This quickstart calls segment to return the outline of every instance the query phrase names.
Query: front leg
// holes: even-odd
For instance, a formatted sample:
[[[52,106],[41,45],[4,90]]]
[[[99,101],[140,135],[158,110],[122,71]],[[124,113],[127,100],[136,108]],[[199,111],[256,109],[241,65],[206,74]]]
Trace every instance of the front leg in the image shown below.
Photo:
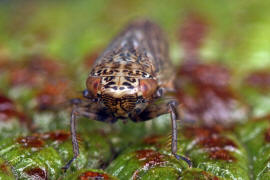
[[[171,118],[172,130],[171,149],[172,154],[179,160],[180,159],[184,160],[189,166],[190,167],[192,166],[192,162],[187,158],[183,156],[177,154],[177,121],[179,118],[179,117],[176,106],[177,106],[177,101],[171,101],[166,103],[160,104],[156,104],[154,103],[149,105],[144,111],[137,115],[134,115],[130,117],[132,121],[137,122],[150,120],[160,115],[170,113]]]
[[[117,120],[113,117],[97,104],[95,103],[90,103],[84,100],[78,99],[73,99],[71,102],[73,105],[70,122],[70,128],[72,140],[73,150],[73,156],[71,160],[69,160],[67,164],[63,167],[62,168],[65,172],[70,167],[72,163],[79,155],[79,149],[76,131],[76,121],[78,117],[78,116],[82,116],[87,117],[90,119],[105,122],[110,122],[112,123],[116,121]],[[91,109],[91,113],[90,111]]]

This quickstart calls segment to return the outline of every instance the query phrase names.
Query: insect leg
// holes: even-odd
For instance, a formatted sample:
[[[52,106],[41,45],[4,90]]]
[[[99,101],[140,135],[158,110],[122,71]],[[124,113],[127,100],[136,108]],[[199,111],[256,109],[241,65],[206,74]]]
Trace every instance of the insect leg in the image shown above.
[[[77,106],[75,105],[72,110],[70,124],[70,128],[72,140],[73,150],[73,156],[72,158],[62,169],[65,171],[69,168],[73,161],[78,157],[79,153],[79,149],[77,137],[76,132],[76,121],[78,112],[77,111]]]
[[[151,104],[143,111],[139,114],[136,115],[136,114],[130,117],[132,121],[137,122],[145,121],[150,120],[160,115],[165,114],[169,112],[171,117],[172,130],[172,134],[171,149],[173,155],[179,160],[183,160],[188,163],[189,167],[193,166],[192,165],[192,162],[187,158],[183,156],[177,154],[177,121],[179,118],[179,117],[176,106],[177,106],[177,101],[175,100],[171,100],[168,102],[164,102],[161,104],[154,104],[156,103]]]
[[[78,117],[79,116],[83,116],[88,118],[94,120],[105,122],[114,123],[117,119],[114,118],[108,114],[108,113],[98,106],[98,104],[93,103],[87,104],[87,101],[83,101],[79,99],[73,99],[71,103],[73,104],[73,107],[71,115],[70,124],[70,128],[72,140],[73,150],[73,155],[72,159],[62,168],[65,172],[70,167],[72,163],[79,155],[79,149],[77,137],[76,132],[76,121]]]
[[[168,104],[171,117],[172,128],[172,132],[171,149],[172,153],[178,160],[180,159],[185,161],[190,166],[188,167],[192,167],[192,162],[187,158],[183,156],[176,154],[177,152],[177,123],[178,115],[177,110],[175,106],[176,102],[171,102]]]
[[[167,104],[153,104],[155,103],[148,105],[148,107],[141,112],[139,110],[138,114],[136,113],[131,115],[130,118],[132,121],[137,122],[147,121],[159,116],[163,114],[167,114],[168,113],[168,109]]]

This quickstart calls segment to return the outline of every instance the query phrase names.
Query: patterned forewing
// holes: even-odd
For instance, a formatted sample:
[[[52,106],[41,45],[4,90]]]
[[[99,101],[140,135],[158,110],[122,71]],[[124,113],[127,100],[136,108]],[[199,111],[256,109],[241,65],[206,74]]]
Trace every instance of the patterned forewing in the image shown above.
[[[111,43],[108,47],[99,57],[96,61],[92,71],[92,75],[104,75],[104,73],[96,73],[102,71],[102,69],[110,68],[111,75],[115,75],[114,70],[123,72],[123,73],[127,72],[127,74],[123,74],[123,76],[128,76],[133,77],[137,75],[146,78],[152,78],[157,79],[159,84],[164,84],[173,77],[173,72],[168,52],[168,44],[159,26],[147,20],[139,20],[141,21],[136,21],[128,25]],[[123,69],[126,71],[121,71]]]

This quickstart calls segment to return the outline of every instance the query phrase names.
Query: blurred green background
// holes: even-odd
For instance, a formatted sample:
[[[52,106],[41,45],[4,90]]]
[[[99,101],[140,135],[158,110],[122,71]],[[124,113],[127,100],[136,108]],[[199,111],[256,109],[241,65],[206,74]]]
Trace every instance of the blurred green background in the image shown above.
[[[177,66],[179,88],[177,92],[177,97],[187,112],[194,110],[199,116],[205,112],[219,117],[218,126],[234,121],[235,110],[240,109],[240,119],[243,124],[233,129],[229,133],[221,128],[184,129],[179,131],[180,153],[190,156],[196,168],[190,169],[169,156],[171,150],[167,146],[170,139],[166,136],[146,137],[150,134],[164,134],[170,132],[169,116],[165,115],[144,123],[129,122],[125,125],[119,122],[112,129],[110,125],[82,118],[77,126],[82,138],[81,155],[79,159],[79,168],[74,166],[67,179],[72,179],[72,172],[79,174],[86,170],[75,171],[81,168],[94,168],[98,173],[102,169],[121,179],[126,179],[142,167],[141,162],[146,157],[138,158],[133,152],[146,153],[149,162],[157,155],[163,158],[177,168],[174,179],[180,175],[188,179],[196,174],[204,179],[211,179],[212,175],[227,179],[263,177],[269,180],[270,134],[269,114],[270,108],[270,0],[192,0],[133,0],[82,0],[78,1],[66,0],[28,0],[22,1],[0,0],[0,176],[6,178],[7,171],[1,167],[4,161],[10,169],[10,179],[27,178],[34,175],[29,166],[28,158],[34,163],[34,173],[53,179],[60,176],[62,167],[72,155],[72,147],[68,132],[69,112],[61,106],[69,99],[79,96],[85,87],[85,81],[90,70],[91,64],[97,56],[127,23],[137,18],[147,18],[157,22],[164,30],[169,40],[171,58]],[[41,148],[33,152],[23,140],[29,140],[29,144],[36,139],[43,143]],[[155,170],[152,175],[174,175],[171,171],[159,169]],[[195,64],[191,71],[184,60],[197,60],[204,63]],[[210,140],[203,144],[196,140],[197,136]],[[27,127],[22,126],[19,120],[25,121]],[[209,120],[212,116],[206,116],[205,121]],[[38,132],[44,134],[32,134]],[[196,146],[194,142],[199,142]]]
[[[154,20],[160,24],[167,32],[170,40],[172,57],[175,61],[179,61],[183,56],[182,44],[178,40],[178,31],[187,17],[191,14],[198,16],[207,23],[207,34],[204,38],[200,52],[202,59],[209,61],[221,61],[235,68],[240,72],[256,68],[261,68],[270,65],[270,1],[266,0],[240,0],[236,1],[228,0],[222,0],[218,1],[214,0],[195,0],[191,1],[181,0],[172,0],[168,1],[160,0],[138,0],[134,1],[118,0],[97,0],[79,1],[63,0],[55,1],[51,0],[43,1],[36,1],[32,0],[24,1],[12,1],[2,0],[0,3],[0,52],[1,56],[8,56],[17,59],[25,54],[42,53],[57,57],[61,60],[68,61],[75,63],[82,60],[85,56],[93,51],[102,50],[110,40],[126,23],[133,19],[140,17],[146,17]]]

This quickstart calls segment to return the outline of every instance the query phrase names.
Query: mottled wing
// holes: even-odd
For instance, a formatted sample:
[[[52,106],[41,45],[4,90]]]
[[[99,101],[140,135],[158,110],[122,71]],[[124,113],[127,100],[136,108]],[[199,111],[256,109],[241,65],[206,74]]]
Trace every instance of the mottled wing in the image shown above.
[[[168,44],[164,36],[162,31],[159,26],[152,22],[147,20],[140,20],[134,22],[130,24],[117,36],[103,53],[99,57],[96,61],[94,67],[101,66],[104,68],[109,64],[114,63],[116,64],[125,62],[128,67],[128,64],[139,64],[139,66],[137,67],[132,66],[132,68],[137,68],[146,72],[150,74],[157,79],[159,84],[164,86],[168,81],[173,79],[174,72],[171,65],[168,52]]]

